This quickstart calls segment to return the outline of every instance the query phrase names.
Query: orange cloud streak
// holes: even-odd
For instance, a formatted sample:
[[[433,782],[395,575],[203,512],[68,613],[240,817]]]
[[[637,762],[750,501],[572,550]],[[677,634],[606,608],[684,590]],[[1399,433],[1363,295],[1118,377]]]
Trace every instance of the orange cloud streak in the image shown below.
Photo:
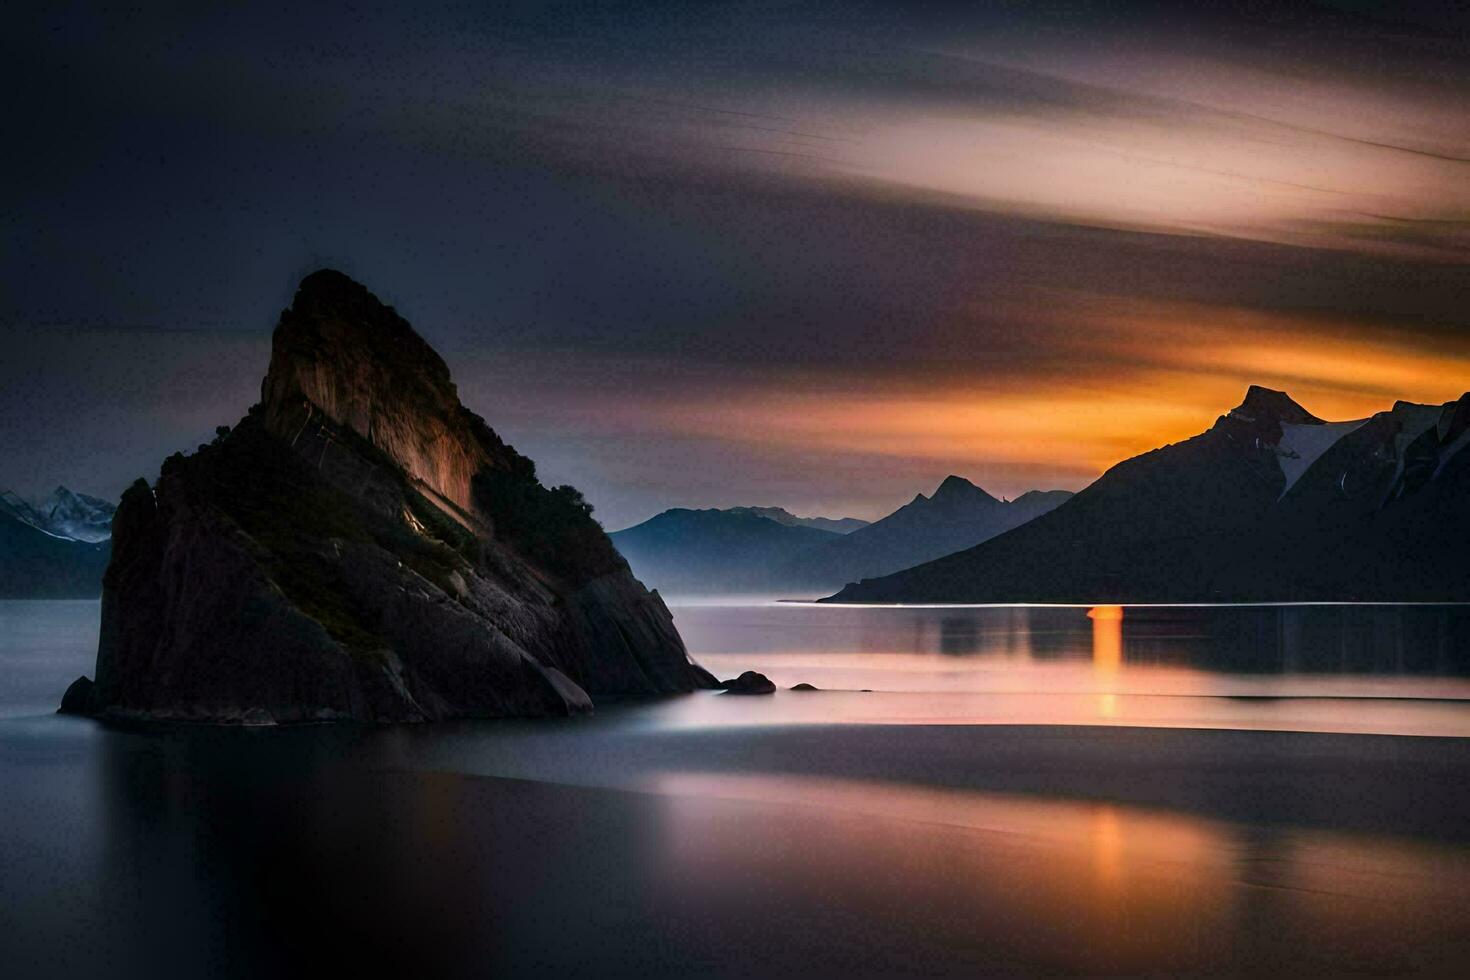
[[[1137,304],[1103,313],[1057,309],[1054,301],[1051,315],[1068,323],[1064,364],[1020,365],[1016,377],[975,386],[957,364],[954,376],[932,380],[913,378],[835,390],[829,378],[804,384],[785,379],[758,390],[688,400],[673,409],[674,427],[683,433],[780,447],[994,464],[1047,464],[1061,470],[1083,467],[1099,472],[1122,459],[1201,432],[1237,403],[1250,383],[1284,388],[1313,413],[1330,420],[1360,418],[1388,408],[1396,397],[1433,403],[1452,400],[1470,386],[1470,349],[1436,353],[1396,346],[1389,337],[1352,324],[1332,324],[1250,311],[1178,304]]]

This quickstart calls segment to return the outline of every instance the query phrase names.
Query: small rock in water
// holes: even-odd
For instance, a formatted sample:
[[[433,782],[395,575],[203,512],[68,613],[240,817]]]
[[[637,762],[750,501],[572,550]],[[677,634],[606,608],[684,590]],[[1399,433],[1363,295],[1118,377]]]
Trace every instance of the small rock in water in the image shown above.
[[[806,692],[817,691],[820,689],[811,684],[803,682],[795,685],[790,689],[793,691]]]
[[[745,671],[739,677],[721,682],[727,694],[753,695],[772,694],[776,689],[774,683],[764,675],[755,671]]]
[[[58,713],[63,714],[90,715],[94,712],[94,682],[86,676],[80,676],[67,689],[63,696]]]

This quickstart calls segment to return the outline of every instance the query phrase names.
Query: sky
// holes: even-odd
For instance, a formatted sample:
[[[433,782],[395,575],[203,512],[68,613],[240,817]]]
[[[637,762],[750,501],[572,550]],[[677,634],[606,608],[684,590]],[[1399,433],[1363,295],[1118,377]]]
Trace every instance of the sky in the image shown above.
[[[1084,486],[1116,461],[1204,430],[1254,383],[1285,389],[1319,417],[1355,419],[1404,400],[1441,403],[1470,389],[1470,15],[1453,4],[1074,3],[420,4],[377,7],[45,4],[8,13],[0,44],[9,148],[0,160],[0,486],[39,495],[58,483],[109,497],[237,418],[257,399],[275,321],[303,274],[338,267],[396,306],[447,359],[466,402],[555,482],[579,486],[610,530],[674,506],[783,505],[797,513],[877,518],[956,472],[998,495]]]

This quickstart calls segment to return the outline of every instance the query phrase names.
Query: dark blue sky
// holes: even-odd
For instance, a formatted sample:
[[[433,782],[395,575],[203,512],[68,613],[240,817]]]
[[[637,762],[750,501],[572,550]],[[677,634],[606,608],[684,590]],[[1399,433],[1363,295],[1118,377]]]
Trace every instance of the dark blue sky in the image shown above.
[[[1319,414],[1350,418],[1401,397],[1441,401],[1469,387],[1470,49],[1463,13],[1429,4],[1273,7],[1012,3],[972,8],[935,4],[434,5],[352,11],[153,5],[126,10],[55,4],[9,13],[0,44],[10,148],[2,161],[0,328],[4,333],[0,484],[34,494],[57,482],[108,495],[240,415],[255,397],[276,315],[305,271],[335,265],[394,303],[450,361],[467,402],[554,479],[580,485],[612,528],[670,506],[765,504],[874,517],[957,471],[999,493],[1084,484],[1112,460],[1203,428],[1253,380],[1289,388]]]

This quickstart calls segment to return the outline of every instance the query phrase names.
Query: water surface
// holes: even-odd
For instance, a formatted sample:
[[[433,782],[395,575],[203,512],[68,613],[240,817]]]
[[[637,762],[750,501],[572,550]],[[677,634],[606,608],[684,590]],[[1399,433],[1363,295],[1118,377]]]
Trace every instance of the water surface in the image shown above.
[[[1455,607],[1334,607],[1228,610],[1037,608],[862,609],[768,604],[675,606],[677,624],[697,657],[723,675],[754,666],[786,686],[804,680],[832,690],[749,699],[716,694],[604,707],[594,718],[363,728],[117,730],[49,713],[72,677],[92,670],[97,603],[0,603],[0,959],[7,976],[303,975],[393,971],[418,976],[857,976],[1058,973],[1454,973],[1470,950],[1470,797],[1465,612]]]
[[[692,602],[673,606],[681,633],[700,660],[723,678],[753,667],[784,687],[807,682],[835,695],[820,699],[782,698],[760,710],[720,702],[672,704],[664,716],[669,723],[896,723],[1124,725],[1470,736],[1470,607],[1435,605],[871,607],[772,602]]]

